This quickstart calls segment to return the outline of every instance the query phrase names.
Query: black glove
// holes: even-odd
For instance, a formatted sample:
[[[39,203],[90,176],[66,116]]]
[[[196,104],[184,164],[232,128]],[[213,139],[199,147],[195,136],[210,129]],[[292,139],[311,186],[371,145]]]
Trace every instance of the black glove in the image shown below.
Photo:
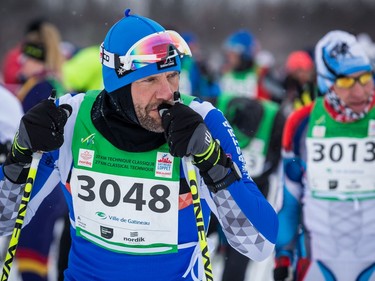
[[[72,111],[71,105],[64,104],[57,107],[52,100],[44,100],[31,109],[22,117],[19,129],[13,144],[13,148],[32,151],[52,151],[59,148],[64,143],[64,127]]]
[[[170,153],[174,156],[180,157],[204,153],[210,145],[212,141],[211,135],[204,122],[202,117],[196,112],[189,107],[181,103],[177,103],[173,105],[165,104],[160,105],[158,109],[162,116],[162,125],[164,129],[166,139],[170,149]]]
[[[200,115],[189,107],[181,103],[175,103],[173,106],[169,104],[161,104],[158,109],[162,117],[162,125],[165,131],[165,136],[169,145],[171,155],[179,157],[193,155],[193,164],[198,167],[200,173],[208,187],[213,192],[223,189],[241,177],[238,169],[233,171],[236,167],[232,161],[225,153],[218,142],[213,140],[209,131]],[[233,173],[228,174],[230,168]]]
[[[293,276],[292,271],[290,260],[287,256],[281,256],[275,259],[275,267],[273,272],[274,278],[275,281],[289,281],[293,280]]]
[[[23,183],[26,179],[29,166],[28,165],[32,159],[32,153],[35,151],[52,151],[59,148],[64,143],[64,127],[72,111],[71,105],[65,104],[56,107],[56,106],[52,98],[41,102],[32,108],[22,117],[18,131],[15,136],[10,153],[8,155],[3,167],[4,174],[13,182],[18,183]]]

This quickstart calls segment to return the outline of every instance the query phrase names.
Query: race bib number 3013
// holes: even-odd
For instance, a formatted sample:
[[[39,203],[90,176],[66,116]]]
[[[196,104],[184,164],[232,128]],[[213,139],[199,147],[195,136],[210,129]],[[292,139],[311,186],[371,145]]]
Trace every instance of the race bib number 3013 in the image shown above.
[[[375,197],[375,179],[373,174],[375,166],[375,143],[374,139],[368,138],[363,139],[345,138],[335,138],[315,139],[307,138],[307,156],[308,178],[309,186],[313,193],[319,197],[335,198],[338,199],[352,196],[363,199]]]

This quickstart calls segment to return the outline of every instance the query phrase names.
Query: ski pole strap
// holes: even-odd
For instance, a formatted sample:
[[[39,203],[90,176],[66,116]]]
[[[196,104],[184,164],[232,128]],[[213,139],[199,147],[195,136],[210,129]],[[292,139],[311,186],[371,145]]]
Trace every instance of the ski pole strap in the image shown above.
[[[230,168],[230,172],[221,180],[217,182],[207,184],[208,187],[211,192],[216,193],[220,190],[226,189],[229,186],[236,181],[240,180],[242,177],[241,171],[239,169],[236,163],[234,162],[229,158],[228,157],[227,165],[224,167]]]

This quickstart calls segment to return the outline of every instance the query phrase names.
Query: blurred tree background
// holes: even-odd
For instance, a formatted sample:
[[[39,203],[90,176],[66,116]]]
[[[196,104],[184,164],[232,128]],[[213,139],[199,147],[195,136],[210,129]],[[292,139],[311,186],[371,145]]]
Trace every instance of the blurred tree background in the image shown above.
[[[80,47],[101,43],[110,26],[123,16],[123,11],[127,8],[132,8],[132,13],[148,16],[167,26],[175,29],[181,32],[188,31],[194,32],[199,39],[204,53],[211,60],[215,60],[220,55],[222,43],[229,34],[240,28],[246,28],[252,32],[259,41],[262,48],[270,51],[274,54],[277,64],[282,64],[290,51],[302,48],[313,48],[316,42],[328,31],[334,29],[342,29],[355,34],[366,32],[373,38],[375,37],[374,22],[375,1],[370,0],[198,0],[66,0],[2,0],[0,6],[0,49],[1,55],[21,40],[27,24],[35,18],[44,18],[55,24],[60,30],[64,41],[68,41]]]

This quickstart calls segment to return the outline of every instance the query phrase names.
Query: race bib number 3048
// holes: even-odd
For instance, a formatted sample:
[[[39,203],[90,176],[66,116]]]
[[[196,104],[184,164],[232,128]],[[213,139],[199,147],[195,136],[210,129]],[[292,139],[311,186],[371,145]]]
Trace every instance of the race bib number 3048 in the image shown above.
[[[374,175],[375,161],[375,140],[371,138],[358,139],[352,138],[335,138],[315,139],[307,138],[307,156],[308,178],[309,186],[316,197],[327,197],[327,199],[343,199],[353,197],[364,199],[375,197],[375,179]]]
[[[179,182],[119,176],[99,173],[85,170],[73,169],[71,180],[71,185],[75,216],[77,234],[96,244],[113,251],[137,254],[155,254],[177,252],[178,205]]]

